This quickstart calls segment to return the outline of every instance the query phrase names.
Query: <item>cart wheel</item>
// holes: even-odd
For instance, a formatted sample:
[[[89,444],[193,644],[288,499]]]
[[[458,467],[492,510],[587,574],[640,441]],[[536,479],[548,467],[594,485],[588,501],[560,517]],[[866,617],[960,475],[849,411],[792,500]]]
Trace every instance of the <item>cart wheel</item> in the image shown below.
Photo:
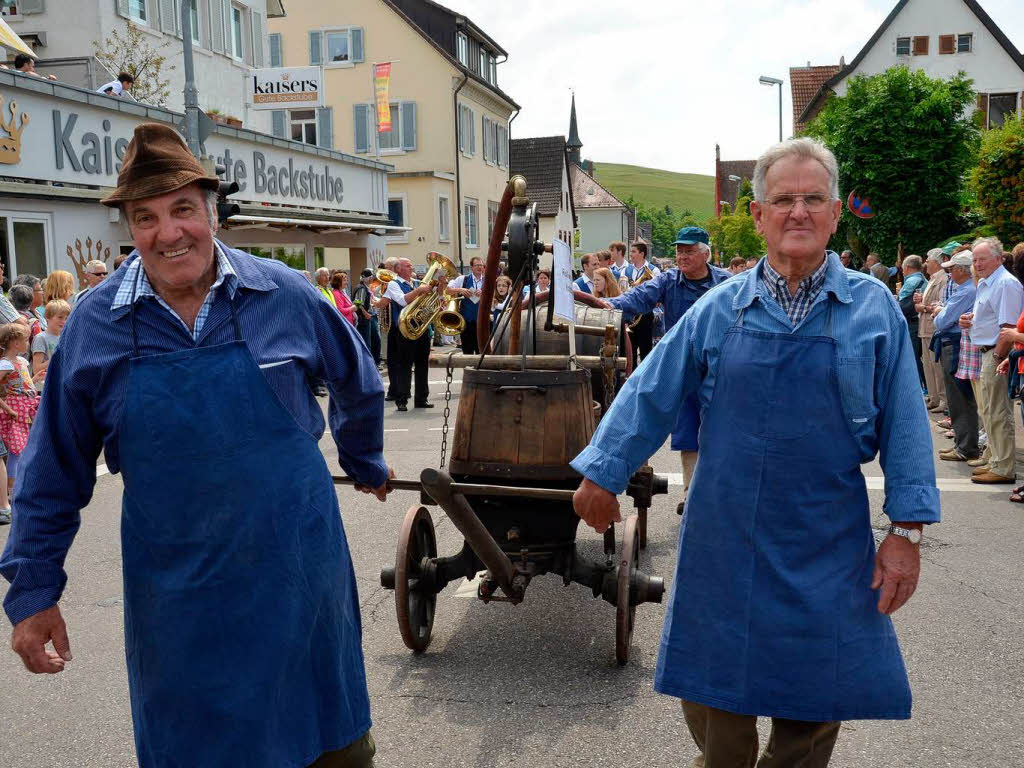
[[[617,580],[616,623],[616,658],[619,665],[625,665],[628,661],[636,607],[630,598],[632,576],[636,572],[639,555],[640,539],[637,528],[638,515],[630,515],[623,524],[623,539]]]
[[[428,586],[422,584],[419,578],[424,559],[436,558],[437,553],[436,540],[431,516],[425,507],[414,505],[407,511],[400,534],[396,557],[395,578],[395,596],[398,622],[403,641],[408,648],[416,652],[422,652],[429,646],[436,603],[436,593]]]

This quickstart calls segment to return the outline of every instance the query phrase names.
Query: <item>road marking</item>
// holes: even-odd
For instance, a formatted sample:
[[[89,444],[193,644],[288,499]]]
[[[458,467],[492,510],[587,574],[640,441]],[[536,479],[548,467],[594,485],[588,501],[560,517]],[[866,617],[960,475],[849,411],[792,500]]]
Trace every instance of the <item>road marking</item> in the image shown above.
[[[100,464],[97,466],[97,470],[96,474],[97,478],[110,473],[108,467],[104,464]]]
[[[441,427],[436,427],[438,428],[428,428],[428,431],[441,431],[445,428]]]
[[[436,380],[429,380],[429,384],[445,384],[447,380],[443,379]],[[461,386],[461,381],[452,380],[451,385],[454,386]]]
[[[954,492],[991,492],[1000,490],[999,487],[974,483],[969,479],[939,479],[936,484],[939,491]],[[869,490],[884,490],[885,477],[881,476],[865,476],[866,485]],[[683,485],[682,473],[658,473],[659,475],[666,476],[671,486],[679,486]]]
[[[382,430],[384,433],[395,432],[407,432],[410,430],[407,428],[391,428],[387,429]]]

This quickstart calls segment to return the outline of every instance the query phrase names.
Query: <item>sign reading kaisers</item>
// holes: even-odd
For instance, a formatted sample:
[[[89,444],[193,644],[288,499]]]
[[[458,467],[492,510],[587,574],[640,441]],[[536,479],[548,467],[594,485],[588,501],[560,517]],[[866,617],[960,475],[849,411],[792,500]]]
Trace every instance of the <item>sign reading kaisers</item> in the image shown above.
[[[0,144],[8,151],[0,156],[0,173],[3,177],[114,187],[123,158],[135,128],[144,118],[97,106],[88,105],[34,93],[13,89],[0,94],[0,108],[12,116],[0,115],[0,126],[9,136],[0,136]],[[380,215],[387,212],[385,169],[333,157],[276,146],[269,142],[255,141],[214,133],[205,142],[207,152],[226,168],[226,180],[239,182],[239,192],[231,199],[246,202],[307,206]],[[36,130],[21,131],[30,119]]]
[[[322,67],[307,67],[267,68],[255,70],[244,76],[247,101],[255,110],[266,110],[320,107],[324,105],[323,72]]]

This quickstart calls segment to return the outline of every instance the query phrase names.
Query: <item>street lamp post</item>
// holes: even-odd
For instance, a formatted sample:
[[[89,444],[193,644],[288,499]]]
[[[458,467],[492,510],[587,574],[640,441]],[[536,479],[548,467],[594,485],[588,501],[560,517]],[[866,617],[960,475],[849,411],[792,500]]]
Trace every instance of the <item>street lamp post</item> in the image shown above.
[[[777,85],[779,89],[779,142],[783,142],[783,125],[782,102],[782,86],[784,81],[780,79],[761,75],[759,81],[762,85],[773,86]]]

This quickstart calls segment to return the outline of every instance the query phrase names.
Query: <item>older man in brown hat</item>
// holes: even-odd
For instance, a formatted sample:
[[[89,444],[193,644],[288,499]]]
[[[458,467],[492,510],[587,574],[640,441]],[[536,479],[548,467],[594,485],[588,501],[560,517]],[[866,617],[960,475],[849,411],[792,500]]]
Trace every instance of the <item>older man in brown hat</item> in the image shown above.
[[[138,125],[108,206],[121,208],[137,249],[75,312],[48,367],[47,387],[24,459],[14,524],[0,563],[0,572],[12,583],[3,605],[14,627],[12,646],[32,673],[57,673],[72,661],[69,637],[57,603],[66,583],[63,563],[93,489],[101,448],[109,469],[123,476],[122,542],[126,648],[137,757],[144,768],[371,766],[373,753],[355,579],[330,473],[316,442],[324,431],[324,418],[307,382],[322,378],[332,393],[329,420],[343,469],[383,500],[390,472],[382,454],[383,390],[373,360],[353,329],[300,275],[279,262],[255,258],[215,240],[217,178],[207,174],[168,125]]]

